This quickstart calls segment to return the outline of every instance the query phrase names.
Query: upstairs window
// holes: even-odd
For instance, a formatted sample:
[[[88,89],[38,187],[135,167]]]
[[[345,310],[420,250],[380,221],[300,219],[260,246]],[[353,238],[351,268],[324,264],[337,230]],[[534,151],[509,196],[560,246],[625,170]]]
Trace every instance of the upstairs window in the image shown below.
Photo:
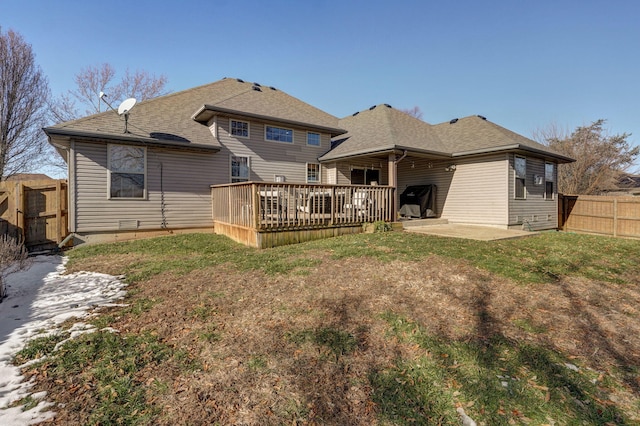
[[[247,138],[249,137],[249,123],[244,121],[234,120],[230,120],[230,127],[232,136],[237,136]]]
[[[515,199],[526,199],[526,158],[517,156],[516,155],[514,164],[515,172]]]
[[[231,156],[231,182],[234,183],[241,182],[245,182],[249,180],[250,172],[250,166],[249,157],[241,156]]]
[[[555,171],[555,163],[545,163],[545,199],[550,200],[554,200],[554,193]]]
[[[316,146],[320,146],[321,144],[320,138],[320,134],[316,133],[308,132],[307,135],[307,145]]]
[[[119,145],[108,145],[109,192],[109,197],[113,199],[119,198],[132,199],[141,199],[145,198],[146,188],[146,148],[142,147]]]
[[[265,131],[265,138],[266,140],[282,142],[289,143],[293,143],[293,130],[291,129],[282,128],[271,126],[266,126]]]
[[[307,183],[319,183],[320,181],[320,164],[314,163],[307,163]]]

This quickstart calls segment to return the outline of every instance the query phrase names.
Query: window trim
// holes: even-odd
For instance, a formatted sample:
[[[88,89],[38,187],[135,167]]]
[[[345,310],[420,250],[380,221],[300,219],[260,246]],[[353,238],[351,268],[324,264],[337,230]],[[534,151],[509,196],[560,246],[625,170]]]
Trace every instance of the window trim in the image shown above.
[[[320,133],[307,131],[307,146],[320,147],[321,147],[322,144],[321,139],[321,135]],[[318,140],[317,138],[318,143],[316,144],[309,143],[309,136],[311,135],[317,135]]]
[[[115,144],[107,143],[107,200],[148,200],[148,192],[147,187],[148,183],[147,172],[148,174],[147,153],[147,147],[141,146],[122,144]],[[144,163],[144,172],[142,173],[135,171],[123,171],[113,172],[111,165],[111,147],[116,147],[116,146],[120,147],[135,148],[141,149],[143,153]],[[134,174],[143,176],[143,193],[142,197],[113,197],[111,194],[112,173],[121,174]]]
[[[526,200],[527,198],[526,172],[527,168],[527,158],[523,156],[514,155],[514,199],[519,200]],[[519,177],[517,171],[516,163],[518,159],[524,160],[524,176]],[[523,196],[519,197],[517,194],[517,182],[521,178],[523,186]]]
[[[555,163],[549,162],[545,162],[545,192],[544,194],[545,200],[551,201],[555,200],[555,191],[556,187],[555,183],[556,179],[556,171],[557,167]],[[549,165],[553,167],[553,178],[550,180],[547,179],[547,165]],[[547,183],[551,183],[551,192],[550,197],[548,192],[547,191]]]
[[[229,171],[230,175],[229,182],[232,183],[250,182],[251,178],[251,156],[230,154],[229,159]],[[246,180],[239,176],[233,176],[233,162],[234,158],[247,158],[247,176]],[[237,180],[234,182],[234,179],[239,179]]]
[[[322,168],[320,163],[315,163],[307,162],[306,165],[306,183],[321,183],[322,179],[321,174]],[[318,180],[314,181],[309,180],[309,165],[313,165],[317,166],[317,174]]]
[[[240,120],[232,118],[229,118],[229,135],[232,136],[247,139],[249,139],[251,134],[250,127],[250,122],[248,121]],[[233,133],[234,128],[233,126],[233,122],[244,123],[246,123],[247,127],[247,134],[246,136],[242,135],[238,135]]]
[[[294,130],[289,128],[280,127],[272,125],[265,124],[264,129],[264,137],[265,141],[267,141],[281,143],[293,144],[294,142]],[[283,130],[291,132],[291,141],[280,140],[276,139],[270,139],[267,137],[269,128]]]

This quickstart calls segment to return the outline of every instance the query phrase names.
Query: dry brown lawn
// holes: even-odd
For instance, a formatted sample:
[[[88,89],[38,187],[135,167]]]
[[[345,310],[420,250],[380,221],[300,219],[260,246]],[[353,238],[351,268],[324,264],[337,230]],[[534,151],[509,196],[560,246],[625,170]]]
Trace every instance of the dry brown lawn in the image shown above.
[[[239,272],[232,268],[201,269],[180,277],[168,272],[132,286],[128,303],[135,304],[137,299],[152,301],[151,308],[137,315],[109,311],[116,319],[112,326],[124,334],[148,331],[175,348],[185,349],[202,367],[194,371],[185,371],[167,363],[139,372],[138,381],[148,384],[149,398],[161,409],[160,424],[175,425],[242,424],[247,425],[278,424],[338,424],[363,425],[379,424],[378,408],[372,400],[368,373],[391,366],[400,357],[410,359],[420,355],[421,348],[391,337],[381,315],[390,310],[422,324],[436,337],[466,341],[488,340],[495,336],[537,344],[556,350],[594,370],[607,370],[627,365],[640,365],[640,295],[638,277],[629,277],[635,285],[625,286],[579,278],[560,279],[556,283],[521,285],[476,268],[466,262],[433,256],[417,262],[393,261],[386,264],[371,258],[336,260],[321,255],[322,262],[313,268],[290,272],[285,275],[266,275],[260,272]],[[84,424],[92,407],[75,404],[87,390],[70,389],[40,376],[39,383],[60,404],[53,424]],[[342,330],[356,337],[357,349],[347,354],[337,354],[317,345],[296,343],[290,337],[305,330],[317,330],[327,328]],[[637,421],[640,381],[629,380],[612,396],[615,404]],[[76,262],[74,269],[119,274],[132,258],[113,254],[89,263]]]

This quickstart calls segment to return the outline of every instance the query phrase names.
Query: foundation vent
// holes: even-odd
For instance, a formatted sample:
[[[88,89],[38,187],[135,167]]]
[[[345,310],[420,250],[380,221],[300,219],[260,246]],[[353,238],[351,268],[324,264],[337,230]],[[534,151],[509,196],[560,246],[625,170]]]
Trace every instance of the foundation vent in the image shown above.
[[[126,219],[122,220],[118,220],[118,229],[121,230],[129,230],[138,229],[139,227],[139,222],[138,220],[130,219]]]

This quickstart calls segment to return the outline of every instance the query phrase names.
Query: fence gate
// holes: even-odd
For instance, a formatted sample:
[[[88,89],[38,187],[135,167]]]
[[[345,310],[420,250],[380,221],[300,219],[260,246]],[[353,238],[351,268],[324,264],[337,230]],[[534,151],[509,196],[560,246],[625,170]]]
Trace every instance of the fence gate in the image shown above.
[[[51,249],[55,248],[68,234],[67,211],[67,184],[65,180],[49,180],[45,181],[34,181],[0,182],[0,231],[15,237],[24,238],[25,244],[29,251],[35,251]]]

